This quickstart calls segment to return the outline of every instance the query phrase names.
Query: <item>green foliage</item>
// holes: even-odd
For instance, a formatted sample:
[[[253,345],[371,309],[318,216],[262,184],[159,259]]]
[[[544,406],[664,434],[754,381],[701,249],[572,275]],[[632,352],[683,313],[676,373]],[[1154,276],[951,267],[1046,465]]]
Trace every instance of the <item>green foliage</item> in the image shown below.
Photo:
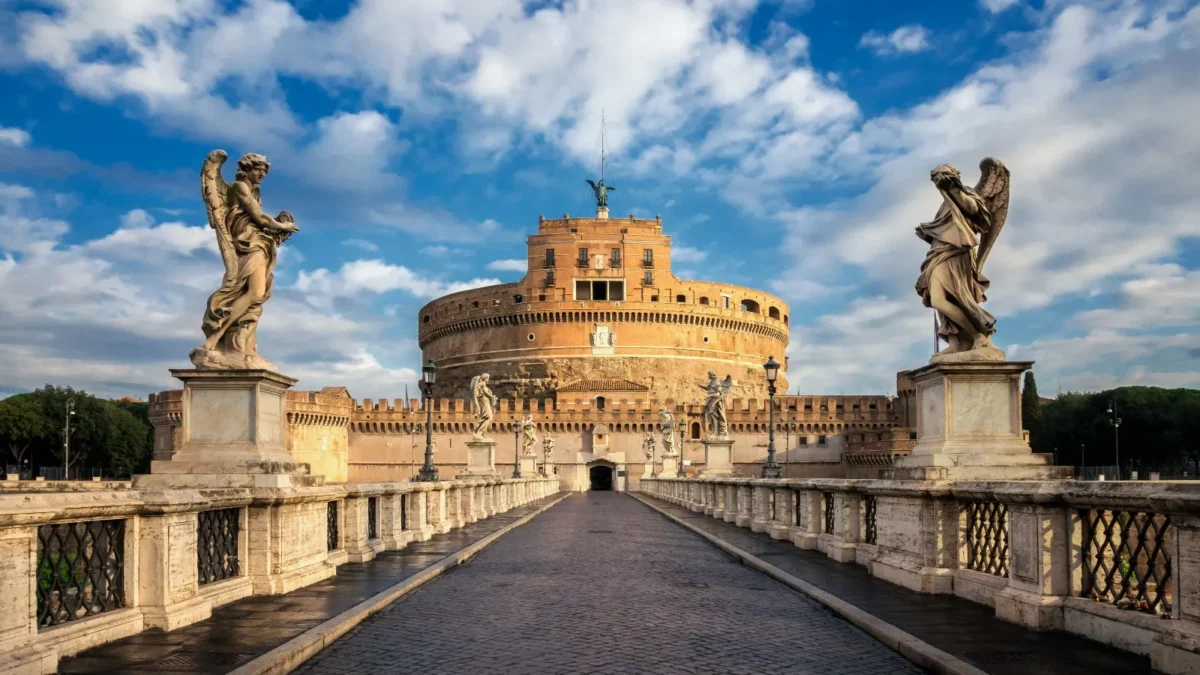
[[[1044,422],[1041,406],[1033,371],[1032,370],[1025,372],[1021,399],[1023,427],[1030,432],[1031,445],[1035,448],[1035,452],[1046,452],[1038,448],[1044,444],[1043,434]]]
[[[0,442],[12,452],[14,446],[27,447],[33,468],[41,466],[61,466],[64,454],[63,443],[67,400],[75,399],[75,415],[71,417],[70,460],[71,467],[101,467],[107,476],[125,476],[147,470],[152,449],[152,428],[148,420],[148,404],[140,402],[109,401],[69,387],[47,385],[32,392],[18,395],[0,401]]]
[[[1082,462],[1081,444],[1086,445],[1086,463],[1091,466],[1115,464],[1115,435],[1108,409],[1111,400],[1115,405],[1116,414],[1122,421],[1119,431],[1122,474],[1130,470],[1161,471],[1167,476],[1177,475],[1190,466],[1189,476],[1196,476],[1200,463],[1200,389],[1168,389],[1138,386],[1121,388],[1097,393],[1067,393],[1041,406],[1043,428],[1041,441],[1033,446],[1036,452],[1057,452],[1059,464],[1080,466]]]

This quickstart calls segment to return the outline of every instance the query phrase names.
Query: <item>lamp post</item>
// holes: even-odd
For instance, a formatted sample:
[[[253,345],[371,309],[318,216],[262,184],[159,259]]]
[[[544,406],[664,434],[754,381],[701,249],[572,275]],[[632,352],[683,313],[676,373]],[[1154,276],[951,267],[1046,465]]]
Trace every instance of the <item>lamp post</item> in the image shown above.
[[[769,399],[768,411],[769,415],[769,437],[767,458],[762,468],[762,478],[780,478],[782,475],[780,467],[776,461],[775,454],[774,402],[776,391],[776,381],[780,365],[771,355],[764,365],[768,387]]]
[[[420,388],[425,399],[425,406],[427,415],[426,428],[426,446],[423,466],[416,480],[424,482],[438,481],[438,473],[433,461],[432,438],[432,399],[433,387],[436,381],[436,364],[431,360],[422,368],[422,378],[420,384]]]
[[[522,477],[520,469],[520,445],[519,443],[521,431],[521,426],[518,420],[517,422],[514,422],[514,470],[512,476],[514,478],[520,478]]]
[[[681,426],[679,438],[680,439],[679,448],[679,457],[677,469],[677,477],[682,478],[686,477],[685,465],[684,464],[686,431],[690,425],[688,416],[685,414],[684,419],[680,421]]]
[[[71,431],[71,417],[75,415],[75,400],[72,398],[66,402],[65,407],[64,440],[64,480],[69,480],[69,439]]]
[[[1122,419],[1117,414],[1115,400],[1110,400],[1107,412],[1110,416],[1109,421],[1114,430],[1114,446],[1116,466],[1116,479],[1121,480],[1121,473],[1119,453],[1119,429],[1122,423]]]

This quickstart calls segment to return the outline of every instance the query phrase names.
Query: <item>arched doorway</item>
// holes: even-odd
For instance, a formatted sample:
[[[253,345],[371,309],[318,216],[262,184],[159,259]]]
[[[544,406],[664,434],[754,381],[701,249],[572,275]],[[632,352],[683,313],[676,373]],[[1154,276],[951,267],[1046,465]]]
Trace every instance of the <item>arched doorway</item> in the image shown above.
[[[612,467],[604,465],[597,465],[589,468],[589,480],[590,490],[597,491],[613,491],[613,471]]]

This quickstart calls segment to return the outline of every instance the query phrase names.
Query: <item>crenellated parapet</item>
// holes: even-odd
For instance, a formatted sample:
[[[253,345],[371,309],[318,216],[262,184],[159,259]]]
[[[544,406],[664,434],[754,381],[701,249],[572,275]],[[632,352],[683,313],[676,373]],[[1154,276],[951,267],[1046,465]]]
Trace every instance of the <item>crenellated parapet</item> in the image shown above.
[[[349,395],[346,389],[340,388],[325,388],[318,392],[288,390],[286,404],[288,423],[297,426],[321,426],[344,427],[349,424],[354,408],[354,401]]]

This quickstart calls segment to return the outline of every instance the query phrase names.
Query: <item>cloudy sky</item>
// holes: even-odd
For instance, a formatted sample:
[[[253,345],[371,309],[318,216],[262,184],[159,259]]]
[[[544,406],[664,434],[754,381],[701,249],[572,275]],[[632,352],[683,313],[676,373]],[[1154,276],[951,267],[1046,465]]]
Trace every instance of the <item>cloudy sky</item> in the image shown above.
[[[520,278],[525,236],[536,230],[537,216],[592,209],[585,178],[597,173],[601,115],[606,119],[613,213],[663,216],[681,275],[769,288],[792,304],[792,389],[812,393],[890,393],[896,371],[921,365],[932,350],[932,318],[911,288],[924,250],[912,229],[939,206],[927,172],[940,162],[955,162],[973,183],[981,157],[999,156],[1013,172],[1012,211],[986,271],[994,284],[988,306],[999,318],[998,344],[1013,358],[1033,359],[1043,394],[1127,384],[1200,387],[1200,124],[1200,8],[1183,1],[934,0],[918,3],[837,0],[571,0],[567,2],[499,0],[0,0],[0,396],[51,382],[134,397],[175,386],[166,369],[187,366],[186,352],[200,341],[199,315],[223,270],[196,186],[200,163],[212,148],[269,154],[274,167],[264,186],[264,206],[294,212],[302,231],[285,245],[260,332],[260,349],[306,388],[346,385],[356,397],[401,397],[421,359],[415,341],[417,307],[447,291]]]

